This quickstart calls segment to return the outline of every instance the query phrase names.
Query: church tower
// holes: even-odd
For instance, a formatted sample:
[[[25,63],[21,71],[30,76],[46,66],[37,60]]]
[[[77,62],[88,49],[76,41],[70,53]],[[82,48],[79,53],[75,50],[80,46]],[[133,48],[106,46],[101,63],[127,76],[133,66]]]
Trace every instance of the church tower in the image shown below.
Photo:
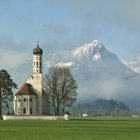
[[[35,115],[50,114],[50,106],[49,97],[45,91],[43,89],[43,81],[42,64],[42,58],[43,50],[39,47],[39,43],[38,41],[36,48],[33,49],[33,74],[29,76],[25,83],[23,85],[15,95],[14,102],[14,111],[15,115]]]
[[[43,84],[42,77],[43,77],[42,74],[42,57],[43,51],[40,47],[39,49],[39,40],[37,43],[37,47],[33,49],[33,86],[35,90],[36,90],[38,94],[37,95],[37,108],[36,112],[37,110],[36,114],[38,115],[42,115],[42,92],[43,86],[42,82]]]

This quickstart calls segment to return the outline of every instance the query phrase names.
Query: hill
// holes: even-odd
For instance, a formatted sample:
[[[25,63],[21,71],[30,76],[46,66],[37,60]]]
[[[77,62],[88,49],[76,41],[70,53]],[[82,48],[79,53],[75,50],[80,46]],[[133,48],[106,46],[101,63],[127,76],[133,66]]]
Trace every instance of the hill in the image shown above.
[[[81,114],[81,115],[86,112],[89,116],[127,116],[129,113],[129,109],[123,102],[114,100],[113,99],[107,100],[100,99],[96,100],[92,102],[88,103],[78,104],[76,107],[76,112],[74,112],[78,115]]]

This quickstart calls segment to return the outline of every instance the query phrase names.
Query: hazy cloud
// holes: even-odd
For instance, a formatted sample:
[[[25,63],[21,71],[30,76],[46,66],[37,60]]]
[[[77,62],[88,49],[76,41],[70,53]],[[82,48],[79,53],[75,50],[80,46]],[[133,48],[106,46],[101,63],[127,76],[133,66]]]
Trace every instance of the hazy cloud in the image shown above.
[[[130,24],[139,25],[140,21],[140,14],[139,16],[140,11],[139,4],[140,6],[140,1],[138,0],[105,0],[107,1],[99,0],[73,0],[69,1],[61,0],[59,2],[55,0],[52,0],[52,2],[57,4],[60,6],[66,6],[71,12],[75,13],[76,18],[77,18],[80,20],[86,20],[91,22],[92,21],[94,22],[96,18],[100,19],[113,20],[119,22],[125,22],[126,24]]]
[[[26,63],[31,60],[31,55],[30,57],[29,53],[24,53],[16,51],[9,50],[0,48],[0,67],[4,69],[7,68],[13,68],[18,67],[24,63]]]
[[[86,97],[87,99],[92,101],[96,99],[97,97],[97,99],[101,98],[106,99],[113,99],[120,98],[122,97],[118,94],[123,91],[124,91],[125,87],[126,89],[124,81],[119,78],[117,78],[111,79],[111,78],[105,81],[101,78],[96,79],[95,81],[94,77],[92,80],[87,82],[82,84],[79,88],[79,92],[77,93],[79,93],[78,97],[79,95],[79,100],[85,100]],[[86,95],[85,97],[85,93],[87,93]],[[85,84],[87,83],[87,85]],[[122,100],[124,100],[123,98]]]

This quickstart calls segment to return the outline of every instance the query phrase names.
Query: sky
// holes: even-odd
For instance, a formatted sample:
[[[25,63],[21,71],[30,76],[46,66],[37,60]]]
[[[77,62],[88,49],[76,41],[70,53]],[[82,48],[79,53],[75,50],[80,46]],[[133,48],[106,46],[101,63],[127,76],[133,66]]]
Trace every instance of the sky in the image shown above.
[[[122,60],[130,60],[136,58],[140,53],[140,10],[139,6],[140,4],[140,0],[29,0],[0,0],[0,69],[4,69],[8,70],[15,80],[20,85],[32,71],[32,51],[36,46],[38,39],[40,43],[40,47],[44,50],[43,56],[45,60],[48,54],[51,54],[60,50],[71,50],[81,46],[86,43],[88,43],[95,39],[100,41],[108,48],[113,52]]]

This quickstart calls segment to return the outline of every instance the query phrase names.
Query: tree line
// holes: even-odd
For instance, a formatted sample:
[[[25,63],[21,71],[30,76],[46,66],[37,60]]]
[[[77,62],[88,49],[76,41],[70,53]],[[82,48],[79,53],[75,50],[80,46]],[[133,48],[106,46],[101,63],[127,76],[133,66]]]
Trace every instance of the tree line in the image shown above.
[[[64,115],[65,111],[65,107],[70,107],[76,100],[77,93],[76,91],[78,87],[78,86],[69,68],[65,67],[59,67],[55,66],[50,68],[48,73],[44,75],[44,89],[46,94],[48,95],[50,103],[52,104],[53,108],[54,115],[60,115],[60,110],[61,108]],[[13,89],[15,89],[17,88],[17,84],[14,82],[9,73],[5,70],[0,70],[0,117],[2,117],[2,110],[4,106],[8,106],[6,107],[9,108],[9,104],[7,104],[11,101],[13,101],[13,95],[14,97]]]
[[[117,101],[112,99],[108,100],[103,99],[99,99],[92,102],[88,103],[77,104],[77,106],[76,104],[75,111],[76,115],[81,115],[86,112],[89,116],[127,116],[129,115],[129,111],[130,109],[121,101]]]
[[[73,103],[76,101],[78,84],[77,86],[76,81],[71,73],[70,69],[66,67],[59,67],[55,66],[50,68],[47,74],[45,74],[44,79],[44,89],[49,98],[49,100],[53,108],[53,114],[56,115],[60,115],[60,112],[65,113],[65,108],[69,107],[73,107]],[[74,114],[77,115],[81,115],[86,112],[88,115],[93,116],[127,116],[129,113],[129,109],[123,102],[114,100],[113,99],[107,100],[99,99],[92,102],[88,103],[77,104],[74,109]],[[6,70],[0,70],[0,116],[2,116],[2,109],[5,104],[8,108],[8,102],[13,100],[13,94],[14,96],[13,89],[17,89],[17,85]]]

